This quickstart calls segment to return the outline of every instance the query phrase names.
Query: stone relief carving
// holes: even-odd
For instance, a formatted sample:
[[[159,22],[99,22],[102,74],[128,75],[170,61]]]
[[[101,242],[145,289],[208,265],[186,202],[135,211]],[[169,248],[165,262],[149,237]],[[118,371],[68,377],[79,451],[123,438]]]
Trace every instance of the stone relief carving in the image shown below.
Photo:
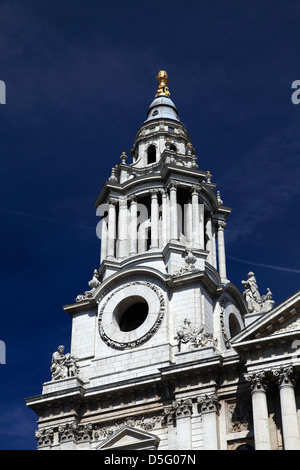
[[[177,331],[178,350],[181,351],[183,344],[187,346],[187,349],[191,350],[202,347],[209,346],[217,347],[217,340],[212,337],[214,336],[210,333],[206,333],[204,325],[198,328],[191,326],[191,320],[185,319],[181,327]]]
[[[88,284],[91,288],[91,290],[87,291],[83,294],[78,295],[76,298],[76,302],[79,302],[87,299],[91,297],[94,293],[97,287],[101,284],[99,274],[97,269],[95,269],[93,273],[93,277],[92,278],[88,283]]]
[[[94,436],[95,439],[105,439],[111,436],[123,426],[125,425],[138,428],[143,430],[148,431],[152,430],[156,425],[161,423],[162,419],[162,415],[155,415],[157,416],[145,417],[143,416],[131,417],[115,422],[113,424],[101,425],[97,424],[93,427],[95,431]]]
[[[252,420],[251,407],[251,403],[247,402],[243,402],[238,404],[236,403],[232,403],[228,404],[227,413],[228,411],[228,417],[229,433],[233,433],[251,429]]]
[[[52,358],[50,369],[52,376],[52,380],[64,379],[64,378],[77,376],[78,372],[78,368],[76,363],[76,359],[69,354],[71,353],[64,354],[65,347],[62,345],[53,353]]]
[[[280,328],[277,329],[270,334],[270,336],[274,336],[286,332],[294,330],[299,330],[300,328],[300,318],[296,318],[298,319],[292,319]]]
[[[177,271],[176,270],[173,274],[174,278],[175,276],[179,276],[190,272],[196,272],[200,269],[195,266],[197,259],[193,254],[191,250],[187,250],[184,260],[185,262],[183,266]]]
[[[76,421],[70,422],[65,424],[36,431],[35,435],[38,447],[50,446],[53,445],[55,432],[57,434],[58,443],[66,442],[72,440],[76,442],[95,441],[108,438],[121,428],[122,426],[126,425],[148,431],[152,430],[157,424],[162,426],[164,417],[161,415],[148,416],[150,417],[141,416],[131,417],[109,424],[104,425],[97,423],[78,424]]]
[[[274,305],[274,301],[272,299],[272,294],[269,288],[267,290],[267,294],[262,296],[260,294],[257,284],[255,276],[253,272],[249,272],[247,281],[241,281],[244,288],[243,296],[244,295],[247,305],[249,313],[264,313],[268,312],[272,309]]]

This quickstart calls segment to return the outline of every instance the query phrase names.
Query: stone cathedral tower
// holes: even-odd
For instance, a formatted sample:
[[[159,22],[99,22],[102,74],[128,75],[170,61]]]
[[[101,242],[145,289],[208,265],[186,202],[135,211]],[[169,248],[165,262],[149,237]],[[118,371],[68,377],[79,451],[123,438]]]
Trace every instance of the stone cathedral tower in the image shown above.
[[[98,194],[95,206],[101,219],[97,229],[101,242],[101,261],[89,283],[90,289],[63,308],[72,318],[71,354],[65,354],[62,346],[53,355],[51,366],[52,380],[44,383],[41,395],[28,399],[27,404],[39,415],[38,447],[48,449],[185,449],[227,449],[236,442],[245,445],[254,445],[249,408],[251,401],[249,385],[241,375],[241,351],[231,345],[231,339],[245,330],[250,314],[252,323],[263,314],[248,311],[246,302],[240,290],[228,280],[226,268],[224,231],[231,209],[224,205],[209,172],[200,168],[205,162],[198,160],[187,129],[180,119],[175,105],[170,96],[167,72],[161,71],[157,76],[158,90],[148,110],[146,119],[138,129],[131,152],[131,163],[125,152]]]

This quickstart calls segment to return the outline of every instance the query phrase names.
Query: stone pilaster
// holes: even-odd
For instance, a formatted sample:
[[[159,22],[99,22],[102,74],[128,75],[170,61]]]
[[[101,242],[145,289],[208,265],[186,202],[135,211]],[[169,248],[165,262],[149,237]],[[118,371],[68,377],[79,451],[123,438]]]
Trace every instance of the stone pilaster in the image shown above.
[[[192,447],[191,417],[192,413],[192,400],[188,398],[189,399],[183,399],[173,402],[171,406],[165,408],[164,411],[165,420],[168,426],[169,449],[184,450],[190,450]]]
[[[197,398],[197,399],[202,417],[203,441],[203,450],[218,450],[219,445],[218,444],[219,441],[218,436],[218,424],[217,419],[218,413],[220,406],[218,397],[216,394],[204,395]]]

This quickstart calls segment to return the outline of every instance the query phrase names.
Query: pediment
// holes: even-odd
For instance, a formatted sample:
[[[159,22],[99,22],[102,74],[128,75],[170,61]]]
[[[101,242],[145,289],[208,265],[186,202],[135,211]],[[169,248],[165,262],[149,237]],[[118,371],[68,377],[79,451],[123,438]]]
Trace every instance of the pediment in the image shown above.
[[[284,338],[295,336],[300,338],[300,290],[288,298],[269,312],[261,315],[259,318],[249,325],[241,332],[232,339],[231,343],[232,347],[237,350],[246,346],[251,348],[251,342],[254,346],[257,342],[272,341],[284,341]]]
[[[111,436],[97,447],[97,450],[155,450],[157,447],[160,440],[156,435],[147,432],[143,430],[137,429],[127,425],[124,425],[119,429]]]

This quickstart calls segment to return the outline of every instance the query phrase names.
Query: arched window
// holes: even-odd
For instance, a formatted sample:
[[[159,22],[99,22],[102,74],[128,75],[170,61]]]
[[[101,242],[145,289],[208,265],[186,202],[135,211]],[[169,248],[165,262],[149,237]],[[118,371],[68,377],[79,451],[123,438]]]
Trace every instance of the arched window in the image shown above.
[[[236,449],[237,450],[255,450],[254,447],[248,444],[243,444],[239,445]]]
[[[229,329],[231,337],[233,337],[239,333],[241,329],[240,325],[237,318],[236,317],[232,312],[229,316]]]
[[[170,145],[170,150],[176,152],[177,152],[177,147],[173,144]]]
[[[150,145],[147,150],[147,164],[151,164],[156,162],[156,149],[155,145]]]

